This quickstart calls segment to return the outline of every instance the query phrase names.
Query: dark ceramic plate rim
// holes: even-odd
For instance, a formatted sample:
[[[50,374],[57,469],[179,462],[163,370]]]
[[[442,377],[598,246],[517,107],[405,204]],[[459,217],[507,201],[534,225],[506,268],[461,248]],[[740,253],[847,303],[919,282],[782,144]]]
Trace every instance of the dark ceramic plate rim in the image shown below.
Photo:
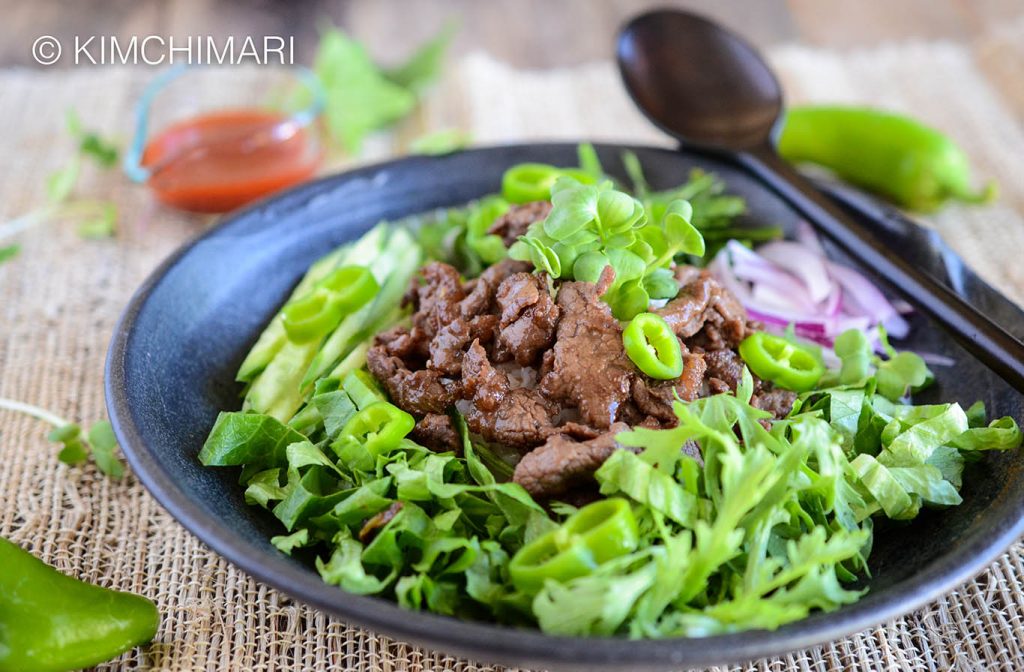
[[[751,660],[792,651],[841,638],[909,612],[970,580],[1024,533],[1024,518],[992,520],[993,527],[978,530],[959,549],[936,560],[926,570],[886,591],[829,614],[817,614],[774,631],[752,631],[708,637],[634,641],[622,638],[570,638],[458,619],[425,612],[410,612],[385,599],[349,594],[323,583],[316,575],[284,560],[246,554],[246,544],[228,527],[196,505],[151,456],[132,418],[125,382],[125,359],[137,316],[164,276],[198,243],[246,221],[252,214],[282,205],[291,199],[301,200],[336,183],[372,175],[399,164],[430,159],[408,157],[362,167],[309,182],[238,211],[184,245],[165,259],[135,292],[114,330],[105,365],[105,395],[111,424],[135,474],[165,509],[207,546],[256,579],[288,595],[341,618],[403,640],[489,662],[588,669],[598,666],[645,668],[710,665]],[[481,153],[512,149],[530,151],[548,147],[572,147],[576,143],[532,143],[474,148],[466,152]],[[673,152],[662,147],[643,147],[652,151]]]

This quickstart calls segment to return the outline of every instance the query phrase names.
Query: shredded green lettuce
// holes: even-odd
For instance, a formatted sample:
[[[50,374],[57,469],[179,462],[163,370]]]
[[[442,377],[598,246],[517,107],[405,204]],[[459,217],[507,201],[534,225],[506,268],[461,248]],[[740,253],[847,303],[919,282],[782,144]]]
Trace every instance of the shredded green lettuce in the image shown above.
[[[536,627],[553,635],[646,637],[705,636],[754,628],[769,629],[856,601],[863,593],[876,520],[911,520],[924,509],[958,506],[967,463],[984,450],[1009,450],[1021,445],[1022,431],[1011,417],[990,420],[983,403],[964,409],[957,403],[912,405],[910,395],[934,379],[918,355],[893,350],[883,338],[883,355],[875,355],[862,333],[846,332],[835,343],[840,366],[828,374],[820,388],[800,395],[788,417],[779,420],[753,405],[754,379],[746,370],[735,393],[672,404],[677,426],[664,429],[637,427],[615,436],[622,449],[613,452],[594,475],[601,494],[629,501],[641,540],[635,550],[595,564],[585,575],[561,581],[549,579],[538,592],[522,593],[510,578],[509,564],[523,546],[559,527],[576,509],[566,504],[538,505],[520,485],[509,481],[511,469],[488,445],[473,440],[462,417],[453,411],[452,422],[461,441],[460,452],[434,452],[406,438],[380,454],[344,430],[357,412],[387,398],[363,366],[368,338],[393,320],[399,297],[382,288],[381,300],[305,352],[280,341],[279,324],[272,321],[238,376],[249,383],[246,411],[220,415],[198,457],[204,465],[240,467],[246,502],[264,508],[280,521],[282,533],[269,540],[277,549],[315,565],[324,581],[354,593],[384,596],[409,609]],[[459,225],[419,235],[424,255],[407,233],[380,226],[361,240],[317,263],[297,291],[307,291],[318,275],[354,256],[371,262],[406,251],[414,261],[457,243],[480,270],[501,254],[488,230],[509,204],[493,196],[457,211]],[[550,218],[535,227],[537,240],[550,252],[541,263],[562,263],[559,241],[595,231],[608,260],[616,256],[610,241],[628,231],[639,241],[648,213],[633,196],[604,187],[562,183]],[[647,244],[655,258],[669,260],[681,249],[693,249],[692,228],[676,205],[663,210],[657,245]],[[69,427],[54,434],[73,452],[80,441],[80,429]],[[620,254],[612,264],[636,265],[641,278],[653,263],[632,252],[639,262]],[[602,171],[595,154],[581,152],[587,171]],[[416,263],[392,264],[405,282]],[[105,438],[89,436],[98,464]]]

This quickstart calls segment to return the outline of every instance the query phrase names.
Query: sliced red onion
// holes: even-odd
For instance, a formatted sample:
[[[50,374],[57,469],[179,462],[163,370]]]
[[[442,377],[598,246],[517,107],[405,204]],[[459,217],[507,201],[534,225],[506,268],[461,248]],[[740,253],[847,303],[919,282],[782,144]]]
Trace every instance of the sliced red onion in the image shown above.
[[[776,241],[761,246],[757,251],[760,256],[802,280],[806,288],[807,293],[814,302],[823,302],[834,288],[824,258],[816,251],[800,243],[791,241]]]
[[[901,315],[910,309],[904,304],[890,302],[881,291],[857,271],[829,260],[813,230],[808,225],[800,225],[796,241],[777,241],[766,244],[754,251],[735,241],[730,241],[709,264],[708,269],[746,308],[751,318],[760,321],[773,330],[780,331],[792,324],[797,335],[829,347],[835,337],[850,328],[863,331],[877,351],[881,348],[878,329],[881,325],[894,338],[903,338],[910,328]]]
[[[955,365],[956,360],[947,356],[936,353],[920,352],[918,354],[927,364],[946,367]]]

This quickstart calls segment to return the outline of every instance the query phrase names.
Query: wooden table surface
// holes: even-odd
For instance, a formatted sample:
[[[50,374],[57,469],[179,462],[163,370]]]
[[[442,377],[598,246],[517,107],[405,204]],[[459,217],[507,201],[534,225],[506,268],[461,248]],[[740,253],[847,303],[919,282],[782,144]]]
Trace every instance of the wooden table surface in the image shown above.
[[[46,34],[65,40],[74,36],[191,35],[238,36],[295,35],[296,57],[306,62],[315,48],[317,26],[324,21],[334,21],[368,44],[376,56],[385,61],[401,58],[412,44],[435,32],[451,17],[462,25],[453,49],[456,54],[482,49],[514,65],[537,67],[564,65],[610,57],[614,31],[627,18],[649,7],[670,5],[690,8],[715,18],[742,32],[761,48],[785,42],[841,47],[869,46],[888,41],[910,39],[947,39],[967,43],[1005,22],[1024,17],[1023,0],[302,0],[33,0],[0,0],[0,66],[23,65],[36,67],[29,50],[36,37]]]

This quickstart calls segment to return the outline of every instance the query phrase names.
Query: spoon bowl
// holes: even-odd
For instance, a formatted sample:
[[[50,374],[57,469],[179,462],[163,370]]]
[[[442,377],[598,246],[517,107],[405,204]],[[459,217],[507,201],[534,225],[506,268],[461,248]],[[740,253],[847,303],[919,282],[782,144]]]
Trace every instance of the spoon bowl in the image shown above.
[[[671,10],[659,10],[639,16],[623,28],[618,39],[617,60],[627,90],[637,104],[653,122],[668,133],[692,145],[740,150],[762,145],[768,141],[782,110],[782,91],[777,79],[753,47],[740,37],[697,15]]]

